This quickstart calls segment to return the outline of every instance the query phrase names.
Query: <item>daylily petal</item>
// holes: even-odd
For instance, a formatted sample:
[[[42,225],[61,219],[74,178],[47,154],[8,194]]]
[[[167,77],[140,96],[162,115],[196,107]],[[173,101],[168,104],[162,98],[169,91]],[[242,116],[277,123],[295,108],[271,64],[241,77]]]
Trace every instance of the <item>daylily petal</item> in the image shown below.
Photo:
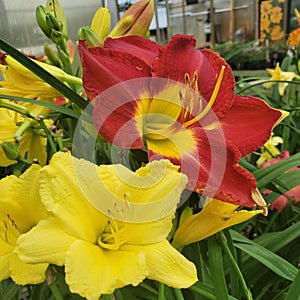
[[[153,279],[175,288],[186,288],[194,284],[197,280],[197,271],[195,265],[189,261],[165,240],[159,243],[148,245],[143,247],[143,252],[145,253],[147,266],[149,267],[149,275],[147,275],[147,278]],[[137,248],[135,246],[129,245],[125,247],[131,249]]]
[[[9,217],[16,225],[19,232],[20,233],[26,232],[40,220],[46,217],[47,213],[45,208],[41,202],[38,191],[39,187],[39,176],[41,167],[38,165],[32,165],[29,169],[19,177],[12,175],[3,179],[9,186],[1,200],[1,209],[5,218]]]
[[[237,147],[225,140],[222,131],[217,129],[205,131],[199,127],[194,126],[187,129],[180,136],[178,133],[169,140],[147,140],[150,160],[165,157],[169,159],[173,164],[181,166],[181,171],[188,176],[189,180],[187,188],[210,197],[215,197],[223,201],[245,206],[252,207],[256,204],[252,198],[252,192],[256,186],[255,179],[252,174],[239,166],[237,164],[241,157]],[[192,139],[194,145],[188,140]]]
[[[40,263],[50,263],[58,265],[63,265],[65,261],[66,252],[70,246],[76,239],[76,238],[68,234],[62,229],[61,222],[50,216],[47,220],[43,220],[39,222],[37,226],[36,226],[26,234],[22,234],[17,241],[17,246],[15,252],[20,258],[24,262],[33,264]]]
[[[43,282],[46,278],[45,272],[48,266],[48,263],[40,264],[28,264],[24,263],[19,259],[17,255],[13,254],[10,258],[10,265],[11,277],[16,283],[21,285],[32,284],[37,284]]]
[[[223,116],[225,112],[229,109],[233,102],[233,96],[234,80],[230,66],[221,57],[211,50],[200,50],[195,49],[196,41],[192,36],[181,35],[179,34],[174,36],[167,46],[162,48],[159,55],[152,65],[152,76],[155,77],[168,78],[185,84],[185,74],[188,73],[191,82],[196,71],[198,79],[197,77],[198,88],[204,100],[208,102],[214,89],[219,74],[222,66],[225,66],[225,71],[218,95],[213,107],[215,114],[219,117]]]
[[[155,221],[159,221],[165,217],[172,215],[176,208],[179,201],[180,195],[187,182],[187,177],[183,174],[178,172],[178,167],[174,166],[167,160],[161,160],[150,163],[134,172],[121,165],[103,165],[96,169],[94,165],[88,166],[85,162],[82,174],[78,173],[78,179],[82,184],[81,186],[90,203],[101,212],[120,221],[126,225],[129,223],[143,223],[147,226],[147,224]],[[156,239],[155,235],[160,236],[154,229],[156,226],[149,224],[150,230],[145,232],[145,240],[141,243],[148,243],[147,239]],[[95,176],[99,176],[101,181],[95,180]],[[98,194],[103,195],[100,202]],[[161,231],[166,237],[168,229],[167,232]],[[161,224],[163,229],[165,220]]]
[[[86,240],[95,241],[106,224],[106,220],[105,216],[101,214],[87,201],[80,185],[78,185],[78,180],[76,172],[84,172],[84,164],[89,165],[89,161],[82,161],[82,165],[76,169],[74,167],[74,162],[70,153],[64,153],[60,152],[53,156],[50,165],[45,166],[41,171],[40,186],[40,194],[43,202],[49,211],[62,220],[66,232],[73,235]],[[98,227],[94,225],[98,223]]]
[[[144,255],[141,248],[134,249],[134,251],[122,251],[121,249],[117,251],[106,251],[94,245],[77,239],[71,246],[68,251],[66,259],[66,280],[72,292],[77,293],[86,298],[92,300],[98,300],[101,294],[111,294],[117,288],[119,288],[129,284],[136,286],[145,278],[148,272]]]
[[[108,49],[115,50],[123,51],[131,53],[131,54],[140,58],[145,61],[149,65],[151,65],[153,61],[158,54],[162,47],[158,44],[148,39],[143,38],[137,35],[129,35],[131,36],[126,36],[118,38],[106,38],[104,45],[104,47]]]
[[[79,41],[78,47],[83,67],[83,81],[85,90],[88,96],[91,100],[96,96],[106,89],[121,82],[132,79],[142,77],[150,77],[150,68],[143,60],[129,53],[122,52],[122,51],[106,49],[102,47],[88,47],[84,41]],[[97,78],[103,78],[100,80]]]
[[[0,255],[0,281],[1,281],[10,277],[9,263],[9,259],[11,255],[11,253],[8,253],[4,255]]]
[[[268,140],[271,135],[273,127],[286,117],[287,114],[282,111],[272,108],[261,99],[249,96],[246,97],[236,96],[234,104],[228,112],[220,122],[225,136],[238,147],[241,152],[242,156],[248,154],[257,149]],[[243,138],[240,137],[242,133]]]
[[[192,243],[199,241],[208,237],[214,234],[223,229],[245,221],[258,214],[262,213],[264,211],[260,210],[248,211],[244,210],[236,211],[239,206],[228,203],[211,198],[206,200],[206,202],[201,212],[187,218],[179,227],[175,233],[174,237],[173,242],[174,247],[179,248]]]

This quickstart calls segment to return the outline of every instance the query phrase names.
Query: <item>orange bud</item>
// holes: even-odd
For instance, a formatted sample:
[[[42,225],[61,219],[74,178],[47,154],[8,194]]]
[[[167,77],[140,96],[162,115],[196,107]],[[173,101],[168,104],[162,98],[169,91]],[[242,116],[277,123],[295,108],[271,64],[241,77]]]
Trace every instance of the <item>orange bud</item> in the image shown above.
[[[118,37],[131,34],[137,34],[135,35],[145,36],[149,29],[154,13],[154,0],[141,0],[132,5],[128,9],[124,14],[116,25],[111,32],[109,36],[112,37]]]

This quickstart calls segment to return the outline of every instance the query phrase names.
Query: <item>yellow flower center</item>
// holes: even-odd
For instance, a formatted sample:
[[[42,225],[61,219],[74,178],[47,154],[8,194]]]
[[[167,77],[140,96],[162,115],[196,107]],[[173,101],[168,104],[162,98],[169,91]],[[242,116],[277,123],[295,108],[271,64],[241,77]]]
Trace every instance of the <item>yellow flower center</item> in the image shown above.
[[[3,224],[4,230],[1,230],[1,237],[4,242],[11,245],[15,245],[16,243],[17,238],[20,236],[20,232],[18,227],[14,220],[13,220],[9,214],[8,213],[6,219],[3,220]]]
[[[181,105],[181,111],[175,121],[172,117],[167,115],[164,117],[153,114],[153,115],[146,116],[146,122],[144,122],[144,133],[145,137],[155,140],[163,140],[168,138],[177,133],[184,128],[194,124],[206,115],[212,107],[217,97],[221,85],[225,70],[225,66],[222,66],[220,72],[218,76],[217,81],[210,99],[204,109],[200,93],[198,89],[198,73],[199,72],[195,71],[191,80],[189,73],[185,73],[184,78],[185,83],[188,88],[186,89],[184,95],[180,90],[179,94]],[[192,114],[199,111],[199,114],[195,116]],[[160,118],[162,120],[156,120]]]

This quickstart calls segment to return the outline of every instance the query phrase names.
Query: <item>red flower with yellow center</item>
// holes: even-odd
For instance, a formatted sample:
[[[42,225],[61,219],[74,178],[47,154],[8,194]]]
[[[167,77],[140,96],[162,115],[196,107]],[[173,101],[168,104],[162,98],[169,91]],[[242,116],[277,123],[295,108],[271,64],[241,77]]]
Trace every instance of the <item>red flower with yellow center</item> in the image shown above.
[[[256,187],[255,179],[251,174],[237,164],[242,155],[250,153],[265,143],[270,136],[272,129],[283,117],[283,112],[270,108],[261,98],[234,96],[234,80],[231,69],[227,63],[213,51],[206,49],[200,51],[195,48],[195,38],[185,35],[175,35],[165,47],[144,38],[136,36],[128,36],[116,39],[107,38],[103,47],[88,47],[84,41],[80,41],[79,50],[83,66],[83,80],[85,89],[94,106],[93,115],[94,125],[104,138],[118,147],[130,149],[140,149],[147,145],[149,160],[167,158],[173,163],[181,166],[181,171],[189,177],[188,189],[231,203],[251,207],[255,205],[252,194]]]

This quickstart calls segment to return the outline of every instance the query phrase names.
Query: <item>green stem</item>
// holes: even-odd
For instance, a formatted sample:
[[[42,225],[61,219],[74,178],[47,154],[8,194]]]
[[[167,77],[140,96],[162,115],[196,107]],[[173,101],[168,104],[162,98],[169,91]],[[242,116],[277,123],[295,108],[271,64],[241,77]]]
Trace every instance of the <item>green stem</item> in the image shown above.
[[[176,300],[184,300],[183,294],[182,293],[180,289],[173,289],[173,290],[175,297]]]
[[[51,135],[51,134],[48,129],[43,119],[39,119],[38,121],[41,127],[44,131],[46,135],[48,141],[51,149],[51,156],[55,153],[57,152],[56,146]]]
[[[158,300],[164,300],[164,292],[165,286],[164,284],[159,282],[159,289]]]
[[[253,299],[250,291],[246,283],[239,267],[232,253],[229,248],[227,243],[226,238],[223,232],[222,231],[218,233],[219,241],[231,264],[234,269],[235,270],[239,280],[240,280],[241,285],[244,292],[248,300],[252,300]]]
[[[56,282],[54,282],[50,284],[49,287],[52,293],[56,300],[64,300],[60,292],[60,291],[55,283]]]
[[[24,163],[28,165],[32,165],[34,163],[30,161],[21,156],[20,155],[17,159],[17,161]]]

